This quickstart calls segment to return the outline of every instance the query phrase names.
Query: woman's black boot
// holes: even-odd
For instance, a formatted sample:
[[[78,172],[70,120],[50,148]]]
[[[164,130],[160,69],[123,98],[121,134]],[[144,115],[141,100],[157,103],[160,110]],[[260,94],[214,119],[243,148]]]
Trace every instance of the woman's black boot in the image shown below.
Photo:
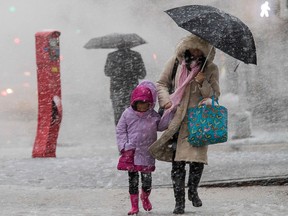
[[[194,162],[190,164],[189,176],[188,181],[188,199],[193,202],[192,203],[194,207],[200,207],[202,206],[202,202],[198,195],[197,189],[203,172],[204,166],[204,164],[202,163],[198,163]]]
[[[185,162],[173,162],[172,164],[171,179],[172,177],[173,186],[175,201],[175,208],[173,212],[173,214],[184,214],[185,210],[185,177],[186,173],[185,168]]]

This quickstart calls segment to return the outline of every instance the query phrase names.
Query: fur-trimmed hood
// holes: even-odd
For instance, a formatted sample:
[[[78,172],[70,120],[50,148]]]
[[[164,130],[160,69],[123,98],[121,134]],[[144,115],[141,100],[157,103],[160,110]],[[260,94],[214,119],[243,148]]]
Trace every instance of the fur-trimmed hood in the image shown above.
[[[185,37],[180,41],[176,47],[175,54],[180,63],[181,63],[184,58],[184,53],[186,50],[193,49],[197,49],[201,50],[204,54],[205,57],[207,57],[212,46],[212,49],[209,56],[207,60],[209,64],[213,62],[215,56],[215,52],[216,52],[214,47],[206,41],[192,34]]]

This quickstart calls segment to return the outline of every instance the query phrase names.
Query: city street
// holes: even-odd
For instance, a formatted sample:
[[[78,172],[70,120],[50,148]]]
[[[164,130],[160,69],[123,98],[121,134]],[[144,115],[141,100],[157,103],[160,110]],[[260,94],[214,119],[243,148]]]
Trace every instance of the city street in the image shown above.
[[[109,129],[105,127],[102,132],[103,138],[96,141],[104,145],[96,145],[92,143],[59,143],[57,149],[57,158],[31,158],[32,144],[26,142],[31,138],[23,136],[24,143],[7,144],[2,146],[0,154],[1,161],[0,166],[0,215],[25,216],[35,215],[40,216],[85,215],[114,215],[126,215],[130,207],[128,192],[128,180],[127,173],[116,169],[118,154],[114,137],[104,132]],[[278,143],[267,143],[266,135],[262,132],[261,138],[257,136],[244,140],[231,140],[227,143],[210,146],[209,153],[209,165],[205,167],[199,192],[204,204],[202,208],[195,208],[187,201],[186,206],[186,215],[221,215],[248,215],[288,215],[287,204],[288,199],[287,172],[288,144],[281,142],[279,137],[286,138],[286,133],[277,133]],[[170,163],[161,162],[157,161],[157,168],[153,176],[153,190],[151,197],[154,208],[149,215],[172,215],[174,204],[173,191],[171,186],[170,171]],[[240,184],[253,186],[234,187]],[[141,210],[140,215],[148,215]],[[283,178],[286,185],[278,185],[283,183]]]

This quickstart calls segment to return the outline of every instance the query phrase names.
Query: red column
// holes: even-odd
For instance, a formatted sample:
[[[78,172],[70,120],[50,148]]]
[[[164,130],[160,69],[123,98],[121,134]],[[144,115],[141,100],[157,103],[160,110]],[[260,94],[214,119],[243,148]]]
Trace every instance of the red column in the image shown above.
[[[56,157],[56,148],[60,125],[62,118],[61,88],[60,72],[59,45],[60,31],[49,31],[38,32],[35,34],[36,44],[36,56],[37,70],[38,92],[38,120],[37,131],[32,154],[32,158],[39,157]]]

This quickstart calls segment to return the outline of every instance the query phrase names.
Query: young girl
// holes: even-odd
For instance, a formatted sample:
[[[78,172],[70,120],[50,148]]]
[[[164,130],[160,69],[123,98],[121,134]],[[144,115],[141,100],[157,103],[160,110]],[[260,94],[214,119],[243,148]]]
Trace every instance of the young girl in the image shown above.
[[[157,131],[162,131],[166,129],[165,127],[168,123],[163,120],[160,121],[160,116],[154,109],[157,96],[156,87],[151,81],[143,81],[134,89],[131,95],[131,106],[124,111],[116,127],[116,134],[118,149],[121,154],[117,167],[118,170],[124,170],[128,171],[129,181],[129,189],[130,199],[132,207],[128,214],[129,215],[137,214],[139,211],[138,201],[139,203],[139,194],[138,190],[139,184],[139,171],[141,175],[142,188],[140,197],[144,210],[149,211],[153,208],[148,197],[150,196],[152,185],[152,177],[151,173],[155,170],[155,160],[148,151],[148,147],[157,139]]]

